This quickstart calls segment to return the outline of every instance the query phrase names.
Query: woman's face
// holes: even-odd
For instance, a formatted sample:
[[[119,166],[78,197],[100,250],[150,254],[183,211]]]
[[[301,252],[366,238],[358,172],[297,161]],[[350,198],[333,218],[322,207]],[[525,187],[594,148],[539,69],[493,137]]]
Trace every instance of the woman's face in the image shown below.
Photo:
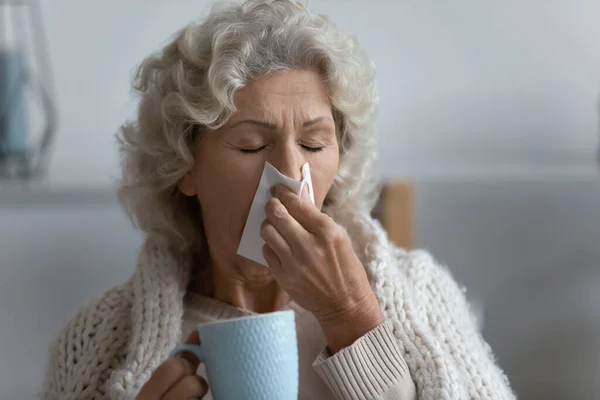
[[[214,131],[206,132],[197,146],[194,169],[180,182],[180,188],[184,194],[197,196],[201,205],[205,231],[212,259],[217,262],[254,263],[236,254],[246,219],[265,164],[269,162],[282,173],[297,180],[302,180],[301,167],[305,162],[309,162],[316,204],[320,209],[337,173],[339,158],[339,150],[329,97],[321,76],[317,71],[300,69],[282,73],[276,73],[251,82],[237,92],[235,98],[237,111],[224,126]]]

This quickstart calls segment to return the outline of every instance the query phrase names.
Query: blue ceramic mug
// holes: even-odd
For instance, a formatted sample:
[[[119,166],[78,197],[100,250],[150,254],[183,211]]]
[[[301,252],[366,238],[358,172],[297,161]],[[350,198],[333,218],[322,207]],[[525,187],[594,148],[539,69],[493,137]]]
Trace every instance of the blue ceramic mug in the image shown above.
[[[298,396],[298,353],[294,311],[290,310],[199,324],[197,328],[201,341],[201,345],[187,344],[179,346],[172,351],[171,358],[184,351],[192,352],[205,365],[211,393],[214,400],[296,400]]]

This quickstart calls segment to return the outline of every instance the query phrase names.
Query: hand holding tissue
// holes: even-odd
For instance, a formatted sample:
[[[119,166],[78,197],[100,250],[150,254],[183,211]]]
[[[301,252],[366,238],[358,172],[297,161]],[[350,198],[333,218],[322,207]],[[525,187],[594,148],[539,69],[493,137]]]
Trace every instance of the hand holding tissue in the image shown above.
[[[268,265],[262,254],[262,248],[265,243],[260,234],[261,225],[266,218],[265,210],[265,206],[272,196],[270,190],[272,187],[281,184],[286,186],[300,196],[305,185],[308,186],[309,195],[312,203],[315,204],[313,186],[310,173],[310,168],[308,162],[302,166],[302,181],[297,181],[282,174],[272,165],[266,162],[258,185],[242,235],[237,254],[264,265]]]

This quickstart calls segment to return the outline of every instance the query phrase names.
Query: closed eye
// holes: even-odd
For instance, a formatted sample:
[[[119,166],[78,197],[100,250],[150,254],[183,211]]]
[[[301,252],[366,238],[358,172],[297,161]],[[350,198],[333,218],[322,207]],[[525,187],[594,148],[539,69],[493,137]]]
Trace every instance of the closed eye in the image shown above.
[[[263,150],[266,146],[262,146],[257,148],[251,149],[241,149],[239,150],[243,153],[250,154],[256,154]],[[323,150],[324,148],[323,146],[315,147],[308,146],[304,145],[301,147],[308,151],[313,152],[319,152]]]
[[[239,150],[243,153],[250,154],[254,154],[258,153],[263,150],[266,146],[263,145],[263,146],[257,148],[251,149],[241,149]]]
[[[302,146],[303,148],[308,151],[313,152],[318,152],[322,151],[324,147],[322,146],[318,147],[314,147],[303,145]]]

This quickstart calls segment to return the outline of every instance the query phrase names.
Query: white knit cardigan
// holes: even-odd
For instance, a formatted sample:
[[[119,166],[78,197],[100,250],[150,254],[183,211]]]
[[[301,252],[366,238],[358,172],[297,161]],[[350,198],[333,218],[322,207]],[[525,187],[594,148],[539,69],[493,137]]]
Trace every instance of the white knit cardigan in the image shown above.
[[[392,245],[380,225],[367,215],[347,214],[333,217],[339,224],[345,227],[366,270],[373,290],[386,317],[391,320],[394,333],[417,388],[418,396],[421,400],[487,399],[502,400],[515,398],[503,373],[495,364],[490,348],[480,335],[463,294],[446,268],[439,266],[426,252],[416,251],[408,253]],[[148,237],[141,249],[136,270],[127,282],[110,290],[86,306],[64,327],[51,351],[50,361],[43,395],[46,400],[134,399],[155,368],[168,357],[169,352],[180,342],[185,293],[190,270],[188,258],[173,251],[164,241]]]

